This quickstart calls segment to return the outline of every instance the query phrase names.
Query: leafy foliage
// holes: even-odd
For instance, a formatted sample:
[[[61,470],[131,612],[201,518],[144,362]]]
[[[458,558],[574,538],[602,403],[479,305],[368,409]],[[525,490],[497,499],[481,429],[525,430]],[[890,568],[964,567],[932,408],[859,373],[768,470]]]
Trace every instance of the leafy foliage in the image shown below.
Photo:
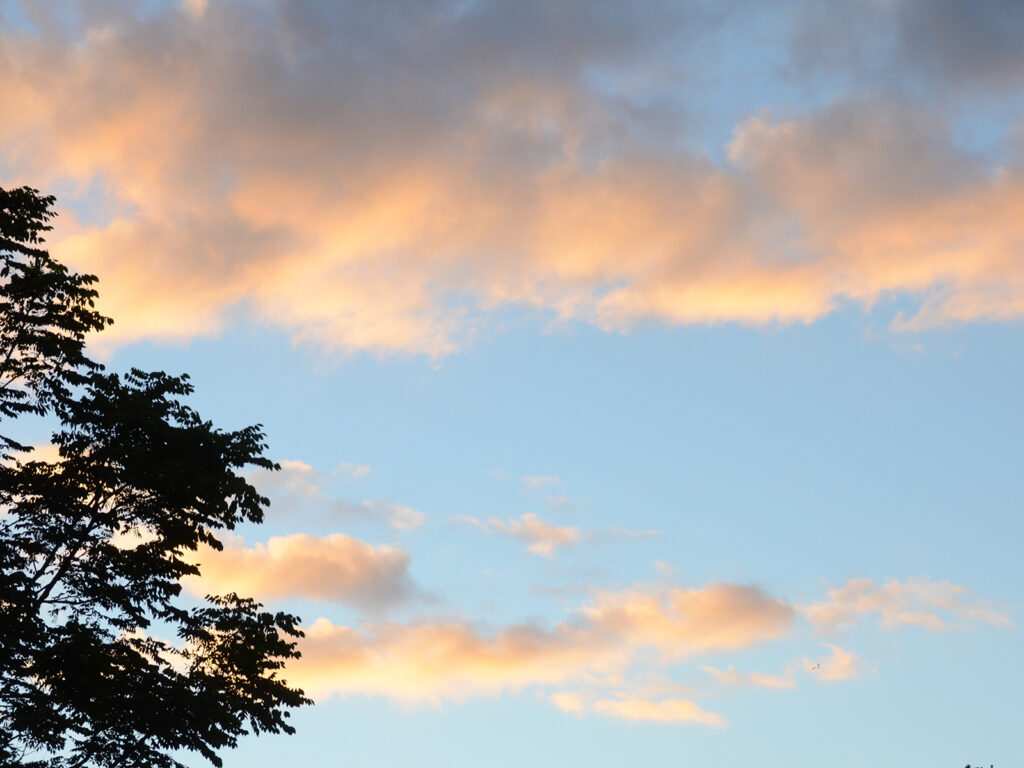
[[[187,378],[133,370],[125,376],[107,374],[84,354],[85,334],[109,323],[93,309],[95,277],[72,274],[37,246],[54,200],[27,189],[0,191],[0,249],[3,253],[0,416],[6,421],[24,414],[56,413],[63,426],[52,438],[60,453],[57,461],[22,460],[27,449],[11,438],[2,438],[7,454],[0,470],[0,764],[25,768],[85,768],[89,766],[179,767],[178,750],[195,751],[220,766],[217,752],[248,732],[293,732],[286,709],[310,703],[301,691],[289,687],[279,676],[302,634],[295,615],[265,612],[259,603],[236,595],[208,596],[201,606],[181,597],[181,578],[200,573],[190,556],[202,543],[220,549],[217,533],[243,522],[261,522],[266,501],[239,472],[249,466],[276,468],[264,455],[266,446],[259,426],[225,433],[181,402],[193,390]]]
[[[44,413],[48,407],[59,407],[70,398],[70,387],[84,384],[90,372],[100,370],[101,366],[84,355],[84,342],[87,332],[101,330],[112,321],[94,310],[96,276],[73,274],[64,266],[56,262],[40,246],[43,242],[42,233],[50,230],[51,208],[55,200],[52,196],[40,196],[36,190],[25,188],[10,190],[0,189],[0,418],[14,417],[26,413]],[[0,450],[25,448],[0,435]]]

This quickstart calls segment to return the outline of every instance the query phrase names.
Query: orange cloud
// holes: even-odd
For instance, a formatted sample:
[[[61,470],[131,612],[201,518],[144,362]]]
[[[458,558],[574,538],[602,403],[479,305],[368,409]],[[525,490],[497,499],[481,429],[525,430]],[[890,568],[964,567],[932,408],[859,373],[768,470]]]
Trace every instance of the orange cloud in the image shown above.
[[[795,633],[797,609],[753,586],[718,583],[699,588],[642,588],[600,593],[565,620],[550,627],[519,623],[492,630],[455,617],[424,617],[407,623],[375,622],[350,627],[321,617],[310,625],[301,644],[302,657],[289,666],[288,678],[318,699],[336,696],[382,696],[410,704],[434,704],[531,688],[545,689],[552,704],[565,713],[657,722],[695,722],[721,727],[721,717],[703,710],[691,700],[700,693],[663,674],[665,669],[700,656],[756,647]],[[855,653],[827,643],[830,655],[820,659],[801,658],[802,667],[823,681],[840,681],[859,676],[863,665]],[[702,669],[719,685],[779,689],[795,688],[793,666],[781,676],[704,665]]]
[[[552,632],[528,626],[511,627],[493,635],[481,634],[466,624],[448,621],[422,622],[409,625],[389,624],[360,629],[336,625],[322,617],[311,625],[301,646],[303,657],[289,667],[289,679],[318,697],[336,694],[382,695],[405,701],[439,702],[443,699],[495,693],[536,685],[554,684],[589,673],[598,674],[624,662],[616,646],[598,644],[594,638],[563,624]]]
[[[715,584],[701,589],[673,589],[661,594],[633,590],[611,593],[600,593],[594,605],[585,609],[584,613],[597,627],[614,634],[622,634],[637,643],[656,646],[669,657],[678,657],[711,650],[732,650],[783,637],[790,631],[797,612],[787,602],[773,597],[754,586],[731,584]]]
[[[597,688],[620,683],[624,673],[637,664],[645,649],[668,661],[700,653],[733,649],[777,639],[792,629],[794,613],[788,605],[752,587],[712,585],[703,589],[675,590],[661,598],[653,596],[639,610],[621,609],[639,604],[641,591],[602,595],[594,606],[585,607],[571,620],[547,629],[529,625],[513,626],[491,633],[448,619],[399,624],[371,624],[359,628],[337,625],[323,617],[310,626],[302,646],[303,658],[290,667],[289,676],[317,696],[362,694],[383,695],[402,700],[431,702],[518,689],[528,686],[583,682]],[[571,706],[567,699],[558,706]]]
[[[411,560],[404,551],[385,546],[375,547],[342,534],[319,537],[300,533],[281,537],[273,537],[266,542],[247,547],[237,538],[228,541],[221,552],[205,547],[197,556],[202,575],[183,579],[184,586],[195,595],[231,593],[257,594],[266,599],[301,598],[351,604],[373,611],[413,598],[420,592],[407,573]]]

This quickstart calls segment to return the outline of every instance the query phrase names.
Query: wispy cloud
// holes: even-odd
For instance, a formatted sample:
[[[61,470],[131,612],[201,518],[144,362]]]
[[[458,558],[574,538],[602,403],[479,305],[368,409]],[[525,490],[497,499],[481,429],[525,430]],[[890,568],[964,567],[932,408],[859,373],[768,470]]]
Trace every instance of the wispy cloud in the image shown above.
[[[594,715],[637,722],[672,724],[694,723],[720,728],[725,726],[725,721],[717,714],[703,710],[692,698],[700,693],[670,680],[659,678],[643,684],[629,684],[604,690],[593,687],[574,690],[557,691],[549,696],[549,700],[561,711],[575,716]]]
[[[727,686],[753,688],[790,689],[796,687],[795,681],[788,676],[770,675],[758,672],[742,673],[731,666],[724,670],[709,666],[703,666],[702,669],[712,677],[716,683]]]
[[[491,517],[488,522],[491,529],[501,534],[515,538],[525,542],[529,552],[546,557],[552,557],[556,549],[572,547],[582,539],[581,530],[573,526],[559,526],[546,522],[533,513],[525,513],[517,519],[513,518],[503,521],[499,518]]]
[[[579,715],[584,713],[587,703],[585,697],[578,693],[570,692],[556,692],[550,696],[550,699],[557,708],[566,713]]]
[[[350,478],[355,479],[367,476],[371,473],[371,467],[367,465],[359,465],[346,462],[341,462],[335,470]]]
[[[415,508],[385,499],[354,501],[330,495],[323,489],[333,474],[340,474],[350,479],[366,477],[371,471],[368,466],[342,463],[331,473],[320,470],[304,462],[295,460],[284,460],[279,462],[281,469],[277,472],[258,471],[254,476],[254,482],[273,499],[271,509],[275,513],[280,510],[297,518],[312,512],[321,518],[336,522],[350,520],[379,521],[396,530],[407,531],[419,528],[426,521],[426,515]]]
[[[804,668],[821,680],[829,682],[841,681],[861,676],[862,661],[853,653],[831,644],[824,644],[831,652],[827,658],[814,660],[804,658]]]
[[[551,475],[547,476],[527,476],[520,479],[521,484],[526,488],[531,489],[540,489],[558,483],[560,479],[557,475]]]
[[[622,698],[620,699],[604,699],[594,702],[591,706],[592,711],[603,716],[627,720],[667,723],[697,723],[720,728],[725,726],[724,720],[717,714],[703,710],[694,702],[675,698],[658,700],[651,700],[635,698]]]
[[[552,557],[558,549],[567,549],[585,542],[591,542],[599,540],[644,539],[658,537],[662,532],[652,530],[636,531],[616,526],[603,530],[585,532],[577,526],[560,526],[547,522],[534,513],[526,513],[517,518],[509,518],[505,520],[492,516],[485,522],[473,516],[463,514],[450,516],[448,521],[472,526],[484,531],[518,539],[524,542],[530,552],[546,557]]]
[[[490,517],[486,523],[471,515],[454,515],[448,518],[452,522],[469,525],[489,533],[495,533],[523,541],[531,553],[546,557],[552,557],[557,549],[569,548],[579,543],[584,537],[582,531],[574,526],[559,526],[546,522],[533,513],[526,513],[517,518],[510,518],[504,521],[496,517]]]
[[[943,581],[917,579],[904,582],[892,581],[879,585],[868,579],[853,579],[842,587],[828,589],[828,601],[803,606],[803,611],[819,630],[833,632],[861,621],[868,616],[877,616],[882,626],[890,629],[902,625],[915,625],[934,632],[967,627],[979,622],[999,626],[1011,626],[1009,618],[991,605],[975,596],[968,588]]]

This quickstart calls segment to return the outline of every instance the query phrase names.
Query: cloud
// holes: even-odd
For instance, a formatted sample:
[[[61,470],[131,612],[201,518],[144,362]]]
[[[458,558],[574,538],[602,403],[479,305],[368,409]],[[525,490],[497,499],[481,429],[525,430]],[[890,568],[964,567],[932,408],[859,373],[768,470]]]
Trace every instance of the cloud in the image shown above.
[[[387,500],[375,499],[356,502],[328,495],[322,488],[332,474],[337,473],[353,479],[368,475],[371,471],[369,466],[342,463],[330,474],[301,461],[293,460],[281,460],[278,472],[259,471],[253,474],[255,483],[273,499],[272,510],[284,510],[292,516],[304,511],[312,511],[323,517],[335,522],[348,519],[386,522],[390,528],[401,531],[413,530],[422,526],[426,519],[426,514],[411,507]]]
[[[260,479],[261,485],[268,487],[283,487],[305,496],[315,497],[320,494],[320,489],[323,479],[323,473],[307,463],[297,460],[282,460],[278,462],[280,468],[277,472],[261,471],[258,475]]]
[[[803,72],[839,71],[877,89],[880,83],[893,88],[912,85],[940,92],[947,99],[959,92],[976,98],[980,93],[1013,90],[1024,78],[1024,53],[1018,43],[1024,33],[1024,9],[1016,2],[979,3],[968,0],[901,0],[897,2],[834,2],[825,7],[813,2],[793,3],[792,48],[796,70]]]
[[[459,621],[436,620],[406,624],[387,624],[356,628],[341,626],[321,617],[308,628],[301,646],[302,658],[289,667],[289,679],[319,699],[334,694],[381,695],[400,700],[439,703],[443,700],[495,694],[532,685],[553,685],[589,672],[598,673],[622,662],[615,645],[597,643],[595,638],[578,632],[566,624],[552,631],[528,625],[512,626],[490,635]]]
[[[366,465],[358,465],[345,462],[341,462],[335,470],[353,479],[357,479],[361,477],[365,477],[371,473],[371,467]]]
[[[490,528],[484,523],[474,516],[463,514],[450,515],[448,520],[453,523],[469,525],[485,531],[490,532]]]
[[[201,20],[208,7],[208,0],[182,0],[181,5],[182,10],[191,18],[197,22]]]
[[[395,504],[391,502],[385,502],[388,516],[388,522],[391,527],[397,530],[413,530],[421,526],[426,518],[425,514],[417,510],[407,506]]]
[[[791,631],[796,612],[789,603],[769,595],[756,586],[725,583],[719,583],[700,589],[677,588],[656,592],[637,590],[598,593],[595,603],[584,610],[586,616],[597,626],[613,634],[621,634],[636,642],[656,646],[669,657],[681,657],[712,650],[732,650],[783,637]]]
[[[352,605],[371,611],[378,611],[414,599],[422,594],[407,572],[412,559],[404,551],[386,546],[375,547],[340,533],[320,537],[299,533],[267,540],[247,548],[239,538],[229,539],[222,552],[204,548],[197,556],[202,575],[183,579],[183,585],[194,594],[225,594],[229,592],[258,595],[263,599],[310,599]]]
[[[758,688],[787,689],[796,688],[796,683],[790,677],[769,675],[758,672],[742,673],[731,666],[725,671],[711,666],[702,666],[703,670],[713,677],[715,682],[721,685],[735,687]]]
[[[489,533],[495,533],[524,541],[530,552],[545,557],[552,557],[556,549],[572,547],[585,538],[579,528],[572,526],[560,526],[548,523],[532,513],[526,513],[517,518],[510,518],[505,521],[492,516],[486,523],[472,516],[463,514],[450,516],[449,521],[472,526]]]
[[[545,557],[551,557],[557,548],[568,548],[579,542],[582,537],[581,531],[576,527],[559,526],[545,522],[534,513],[522,514],[519,519],[509,518],[506,522],[492,516],[488,521],[491,529],[499,533],[525,541],[530,552]]]
[[[640,721],[664,723],[676,723],[693,722],[720,728],[725,726],[724,720],[717,714],[705,711],[692,701],[677,699],[650,700],[634,698],[624,699],[605,699],[594,702],[592,706],[593,711],[603,716],[634,721]]]
[[[713,583],[700,588],[642,585],[626,590],[598,592],[562,621],[550,626],[525,622],[492,628],[451,616],[421,617],[408,623],[380,622],[346,626],[321,617],[310,625],[301,646],[303,657],[289,666],[288,678],[318,699],[336,696],[382,696],[410,704],[433,704],[535,688],[565,713],[657,722],[695,722],[721,727],[721,718],[692,702],[701,693],[665,675],[665,671],[708,655],[759,647],[799,633],[795,606],[752,585]],[[823,681],[840,681],[859,676],[863,664],[853,652],[825,643],[830,655],[814,660],[804,656],[797,664]],[[740,672],[731,665],[724,670],[704,664],[699,667],[718,685],[781,690],[794,687],[795,664],[782,675]]]
[[[837,646],[830,644],[825,644],[831,651],[830,656],[823,660],[812,661],[806,658],[803,660],[806,669],[821,680],[830,682],[846,680],[860,676],[861,661],[856,655]]]
[[[1016,87],[1024,77],[1024,54],[1019,43],[1024,35],[1024,7],[1014,2],[990,3],[976,3],[963,0],[912,0],[896,4],[896,13],[899,20],[899,36],[905,59],[915,62],[924,72],[932,74],[945,83],[968,87],[982,85],[997,87]]]
[[[551,695],[550,699],[559,710],[566,713],[579,715],[583,713],[586,705],[586,701],[584,697],[577,693],[569,692],[558,692]]]
[[[876,585],[871,579],[851,579],[844,587],[828,589],[828,601],[807,605],[802,610],[820,631],[836,631],[859,622],[870,616],[877,615],[882,626],[890,630],[904,624],[918,626],[933,632],[939,632],[954,628],[965,628],[979,622],[999,626],[1010,626],[1010,619],[990,605],[974,596],[968,588],[945,581],[937,582],[926,579],[918,579],[905,582],[890,581],[883,585]]]
[[[548,476],[532,476],[522,477],[520,481],[525,488],[532,489],[539,489],[559,482],[559,477],[556,475]]]
[[[596,714],[600,716],[631,721],[673,724],[686,723],[697,723],[714,727],[725,727],[725,722],[719,715],[703,710],[692,700],[679,698],[676,694],[683,692],[690,694],[694,692],[672,681],[663,679],[646,685],[636,685],[610,692],[588,691],[558,691],[548,698],[560,711],[573,715]]]
[[[644,4],[436,2],[390,13],[356,4],[216,3],[186,15],[176,6],[142,13],[132,4],[111,4],[100,23],[86,12],[60,30],[4,31],[0,47],[0,158],[13,180],[70,190],[80,214],[64,213],[51,239],[54,253],[79,269],[99,273],[102,308],[119,320],[104,336],[108,345],[143,339],[181,340],[216,333],[238,317],[249,317],[326,351],[450,355],[485,331],[490,315],[508,305],[623,332],[646,318],[673,325],[730,322],[754,325],[813,322],[849,302],[868,308],[889,297],[905,297],[916,308],[897,318],[897,329],[1024,317],[1024,274],[1017,247],[1023,236],[1024,166],[997,166],[959,149],[940,112],[894,98],[844,98],[818,111],[742,120],[728,162],[711,161],[719,147],[696,148],[681,139],[677,124],[688,102],[684,88],[662,109],[651,85],[698,39],[718,28],[728,14],[702,2],[653,10]],[[965,21],[973,41],[999,38],[987,15],[949,1],[935,11],[925,2],[895,3],[913,20],[924,13],[945,31]],[[985,71],[1019,82],[1019,46],[994,45]],[[940,70],[973,78],[956,46],[978,47],[941,34]],[[917,59],[932,56],[923,41]]]
[[[526,543],[530,552],[546,557],[552,557],[556,549],[572,547],[585,541],[633,539],[646,539],[660,536],[662,532],[653,530],[637,531],[616,526],[612,526],[606,530],[584,532],[575,526],[559,526],[546,522],[534,513],[526,513],[517,518],[510,518],[504,521],[492,516],[486,523],[475,517],[463,514],[453,515],[448,518],[450,522],[469,525],[489,533],[494,533],[518,539]]]
[[[666,662],[705,653],[737,649],[777,639],[792,630],[795,612],[787,604],[753,587],[717,583],[701,589],[676,589],[647,594],[640,588],[621,593],[606,593],[551,629],[525,623],[490,631],[450,618],[423,619],[409,624],[390,623],[348,627],[320,618],[310,626],[301,648],[304,656],[289,669],[289,677],[316,696],[364,694],[381,695],[405,701],[433,702],[571,682],[585,682],[596,689],[619,684],[627,672],[651,653]]]

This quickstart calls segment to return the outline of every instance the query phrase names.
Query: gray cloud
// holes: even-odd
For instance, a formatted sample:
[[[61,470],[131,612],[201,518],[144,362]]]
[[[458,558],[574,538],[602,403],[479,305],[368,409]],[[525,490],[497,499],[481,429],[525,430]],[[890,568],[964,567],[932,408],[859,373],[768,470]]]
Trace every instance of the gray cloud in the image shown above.
[[[1024,78],[1024,48],[1019,44],[1024,35],[1024,6],[1015,0],[839,0],[827,3],[802,0],[788,4],[794,72],[800,78],[824,67],[830,75],[850,78],[873,89],[925,88],[931,91],[927,98],[950,98],[949,88],[963,95],[974,95],[978,88],[1000,91],[1018,90]]]

